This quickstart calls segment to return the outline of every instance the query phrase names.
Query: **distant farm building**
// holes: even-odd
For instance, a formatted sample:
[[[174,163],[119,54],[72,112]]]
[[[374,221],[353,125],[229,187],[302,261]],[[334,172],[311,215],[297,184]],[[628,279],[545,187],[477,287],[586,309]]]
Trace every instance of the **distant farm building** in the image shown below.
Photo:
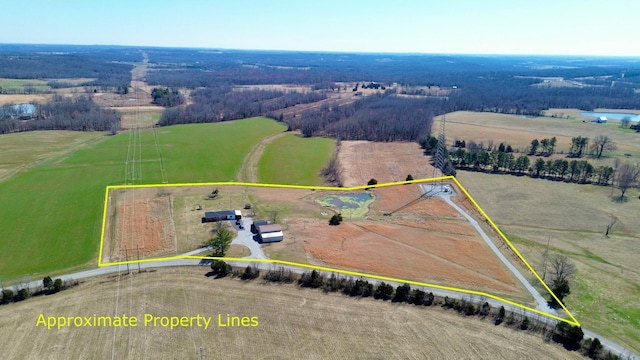
[[[599,116],[598,118],[594,120],[594,122],[599,123],[607,123],[608,120],[607,117],[603,116]]]
[[[264,221],[260,221],[259,225],[257,220],[252,227],[257,231],[258,236],[262,243],[269,243],[283,241],[283,234],[282,227],[277,224],[269,224]]]
[[[234,220],[238,221],[242,218],[242,214],[240,210],[222,210],[220,211],[206,211],[204,217],[202,217],[202,223],[214,222],[221,221],[230,220]]]

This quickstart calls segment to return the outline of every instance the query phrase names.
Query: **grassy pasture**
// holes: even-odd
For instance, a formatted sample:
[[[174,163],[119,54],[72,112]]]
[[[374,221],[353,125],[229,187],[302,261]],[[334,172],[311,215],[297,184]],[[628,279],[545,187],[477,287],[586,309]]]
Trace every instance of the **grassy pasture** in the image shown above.
[[[5,91],[24,91],[25,87],[30,86],[34,87],[38,91],[47,91],[51,90],[47,80],[33,79],[16,79],[2,78],[0,81],[0,87]]]
[[[640,272],[637,267],[640,226],[636,218],[640,211],[640,202],[637,198],[637,191],[629,191],[627,202],[620,203],[611,198],[611,188],[592,185],[580,185],[552,182],[547,180],[459,171],[457,176],[471,194],[489,215],[514,243],[517,248],[538,272],[542,273],[543,254],[549,242],[549,253],[565,254],[576,264],[578,270],[571,294],[566,299],[567,306],[585,327],[637,351],[640,351],[640,315],[637,310],[640,306]],[[614,218],[618,220],[608,239],[604,235],[607,224]],[[619,197],[619,192],[614,190],[614,197]]]
[[[24,79],[0,78],[0,87],[5,91],[16,91],[20,92],[24,91],[26,87],[31,86],[38,92],[68,93],[79,88],[84,93],[84,89],[79,85],[96,79],[94,78],[77,78],[55,79]],[[72,87],[56,89],[51,88],[48,83],[53,80],[71,85]]]
[[[92,142],[98,141],[104,134],[98,133],[63,131],[38,131],[34,132],[29,132],[10,134],[0,134],[0,181],[4,180],[21,170],[42,162],[62,157]]]
[[[290,358],[323,359],[340,358],[359,359],[382,358],[468,359],[473,358],[512,359],[582,359],[581,355],[569,351],[536,335],[500,326],[494,326],[490,319],[462,316],[437,306],[426,307],[380,301],[367,298],[359,300],[335,293],[323,294],[320,290],[300,289],[293,285],[278,285],[262,284],[260,280],[246,282],[236,279],[216,279],[203,276],[209,270],[205,267],[189,268],[183,267],[146,272],[118,279],[113,276],[90,279],[79,286],[54,295],[34,298],[15,304],[0,306],[0,337],[4,339],[3,358],[10,359],[38,358],[44,355],[60,359],[79,358],[153,358],[198,359],[201,345],[205,359],[217,358],[222,354],[229,359],[273,359]],[[94,327],[74,327],[57,330],[34,326],[40,314],[47,316],[103,316],[124,315],[137,317],[139,326],[130,328]],[[172,329],[143,325],[144,313],[156,316],[200,316],[212,318],[208,330],[194,325]],[[227,316],[257,316],[258,327],[218,327],[218,313],[224,320]]]
[[[304,138],[294,133],[290,133],[268,144],[261,159],[258,164],[258,175],[261,182],[266,183],[276,183],[302,185],[322,185],[323,181],[319,174],[320,170],[325,166],[333,155],[335,144],[335,140],[326,138]]]
[[[160,161],[153,131],[139,131],[137,146],[132,146],[135,132],[123,132],[115,136],[105,137],[81,149],[64,159],[44,163],[0,183],[0,216],[0,279],[12,279],[24,275],[35,276],[94,263],[98,251],[104,190],[107,185],[130,183],[162,183]],[[234,180],[243,158],[253,145],[263,137],[282,131],[284,126],[262,117],[225,123],[186,125],[157,129],[158,146],[162,152],[167,181],[172,183]],[[135,180],[126,179],[126,162],[128,154],[130,159],[137,158]],[[38,132],[3,136],[37,136]],[[23,147],[28,149],[33,141],[24,141]]]

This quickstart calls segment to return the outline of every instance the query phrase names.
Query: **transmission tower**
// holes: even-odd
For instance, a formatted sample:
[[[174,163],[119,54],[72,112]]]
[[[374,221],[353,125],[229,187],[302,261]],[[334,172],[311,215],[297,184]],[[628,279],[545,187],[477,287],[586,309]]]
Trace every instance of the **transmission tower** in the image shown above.
[[[434,160],[434,167],[433,178],[444,176],[443,170],[445,163],[445,151],[446,147],[445,138],[445,127],[446,115],[442,115],[440,122],[438,137],[438,141],[435,155]],[[432,191],[436,192],[436,188],[439,184],[440,188],[439,191],[442,191],[442,180],[433,182]]]

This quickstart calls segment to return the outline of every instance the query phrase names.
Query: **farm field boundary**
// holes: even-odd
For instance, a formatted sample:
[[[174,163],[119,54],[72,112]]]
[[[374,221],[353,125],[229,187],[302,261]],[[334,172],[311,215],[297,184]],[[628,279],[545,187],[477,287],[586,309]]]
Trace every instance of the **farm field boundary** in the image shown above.
[[[286,265],[350,275],[427,287],[486,297],[530,311],[557,320],[562,321],[571,325],[580,326],[579,322],[558,298],[506,236],[454,176],[445,176],[444,177],[430,178],[407,181],[393,182],[374,185],[368,185],[343,188],[320,186],[293,185],[234,182],[190,183],[166,184],[115,185],[106,187],[103,208],[102,226],[98,262],[98,267],[130,264],[168,260],[185,259],[205,259],[254,262]],[[224,185],[263,187],[277,188],[354,191],[368,188],[392,186],[413,183],[422,183],[447,180],[454,182],[482,215],[493,229],[505,242],[542,285],[560,305],[570,319],[566,319],[546,312],[523,305],[495,295],[484,292],[402,279],[339,269],[295,262],[273,259],[229,258],[221,258],[206,256],[180,255],[175,256],[103,263],[103,248],[105,236],[105,230],[107,219],[107,210],[110,190],[117,189],[151,188],[172,187],[194,187]]]

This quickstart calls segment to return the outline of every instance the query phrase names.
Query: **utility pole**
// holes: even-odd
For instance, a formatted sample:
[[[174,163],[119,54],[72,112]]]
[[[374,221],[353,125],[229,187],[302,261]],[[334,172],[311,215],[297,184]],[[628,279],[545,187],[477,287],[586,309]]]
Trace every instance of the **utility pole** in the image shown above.
[[[138,262],[137,262],[139,274],[141,272],[140,265],[139,249],[139,245],[137,243],[136,245],[137,257]]]
[[[125,258],[127,269],[127,274],[131,273],[130,272],[128,260],[127,248],[125,245]]]

